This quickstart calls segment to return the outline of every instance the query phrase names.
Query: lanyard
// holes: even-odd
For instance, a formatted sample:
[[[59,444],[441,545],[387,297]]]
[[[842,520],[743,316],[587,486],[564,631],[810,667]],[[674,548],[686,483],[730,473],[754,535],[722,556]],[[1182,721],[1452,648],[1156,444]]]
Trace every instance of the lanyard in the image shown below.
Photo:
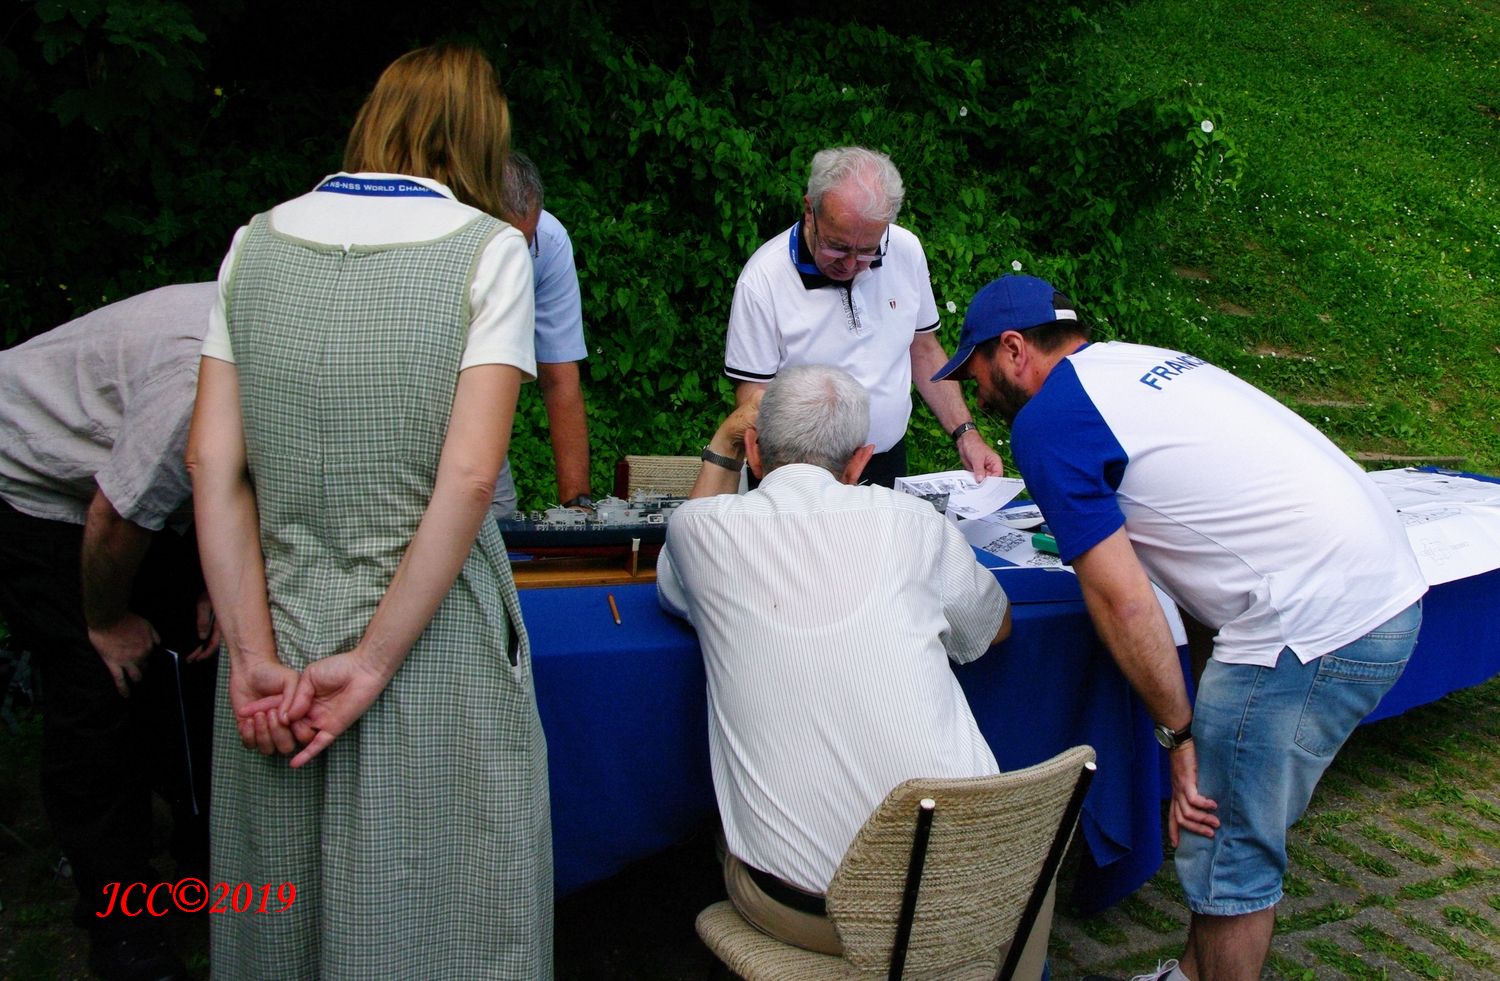
[[[816,276],[823,277],[822,273],[814,263],[800,261],[799,256],[800,233],[803,223],[800,219],[792,228],[789,241],[789,249],[791,261],[798,272],[808,276]]]
[[[427,197],[444,198],[442,194],[416,181],[405,178],[368,178],[344,176],[336,176],[330,178],[316,188],[317,191],[365,196],[388,197]]]

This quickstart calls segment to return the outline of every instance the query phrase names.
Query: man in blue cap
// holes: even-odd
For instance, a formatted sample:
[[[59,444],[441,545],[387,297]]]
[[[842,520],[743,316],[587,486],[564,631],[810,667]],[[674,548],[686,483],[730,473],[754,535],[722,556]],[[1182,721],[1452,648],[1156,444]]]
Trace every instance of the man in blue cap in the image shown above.
[[[1006,276],[982,288],[968,308],[957,353],[933,378],[973,379],[982,405],[1009,421],[1016,464],[1057,539],[1062,560],[1073,566],[1096,628],[1157,724],[1157,739],[1170,753],[1173,790],[1169,821],[1178,874],[1193,913],[1184,954],[1147,978],[1258,979],[1269,945],[1286,865],[1285,831],[1302,814],[1321,775],[1351,731],[1398,678],[1415,643],[1426,584],[1392,506],[1361,470],[1315,428],[1259,390],[1198,358],[1172,350],[1120,342],[1090,343],[1091,329],[1072,301],[1035,276]],[[1151,588],[1152,580],[1215,636],[1213,654],[1190,705],[1170,632]]]

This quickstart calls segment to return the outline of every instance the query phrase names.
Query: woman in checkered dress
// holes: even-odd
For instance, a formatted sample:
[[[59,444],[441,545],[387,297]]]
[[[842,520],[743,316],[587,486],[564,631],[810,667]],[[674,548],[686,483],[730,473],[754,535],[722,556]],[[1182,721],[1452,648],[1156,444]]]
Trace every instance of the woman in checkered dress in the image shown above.
[[[536,978],[550,976],[552,896],[545,750],[532,688],[529,648],[503,543],[486,510],[507,444],[519,385],[535,373],[530,259],[523,236],[499,218],[500,174],[508,147],[508,109],[489,62],[473,48],[442,46],[408,53],[386,69],[353,126],[342,172],[253,220],[237,234],[220,274],[220,297],[205,346],[189,453],[205,574],[225,636],[214,776],[213,881],[253,892],[250,910],[212,917],[214,977]]]

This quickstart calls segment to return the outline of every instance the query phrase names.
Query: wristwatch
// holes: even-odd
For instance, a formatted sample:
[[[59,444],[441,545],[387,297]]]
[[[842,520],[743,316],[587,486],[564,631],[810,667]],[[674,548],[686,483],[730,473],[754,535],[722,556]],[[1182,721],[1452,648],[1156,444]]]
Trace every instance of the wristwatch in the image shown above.
[[[581,494],[561,504],[563,508],[583,508],[590,511],[594,510],[594,503],[590,495],[586,494]]]
[[[1168,750],[1174,750],[1192,740],[1191,723],[1178,731],[1162,724],[1155,724],[1154,729],[1156,739],[1161,746]]]
[[[970,431],[979,429],[973,421],[966,421],[955,428],[950,434],[951,437],[955,443],[965,434]]]
[[[704,461],[733,472],[739,473],[744,468],[744,461],[716,453],[706,446],[701,450],[700,459]]]

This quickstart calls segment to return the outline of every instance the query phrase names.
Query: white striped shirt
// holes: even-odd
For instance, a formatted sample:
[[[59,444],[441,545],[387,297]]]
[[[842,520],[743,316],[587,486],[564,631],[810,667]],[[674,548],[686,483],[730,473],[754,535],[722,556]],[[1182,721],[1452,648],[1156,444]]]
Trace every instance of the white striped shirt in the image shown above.
[[[697,631],[707,670],[712,775],[729,850],[744,861],[811,892],[823,893],[854,834],[894,785],[914,776],[972,776],[999,772],[947,661],[966,662],[982,655],[995,635],[1008,605],[1004,593],[958,532],[924,500],[877,486],[846,487],[821,468],[795,463],[770,472],[755,492],[689,501],[673,515],[658,566],[658,594],[663,608],[690,621]]]

